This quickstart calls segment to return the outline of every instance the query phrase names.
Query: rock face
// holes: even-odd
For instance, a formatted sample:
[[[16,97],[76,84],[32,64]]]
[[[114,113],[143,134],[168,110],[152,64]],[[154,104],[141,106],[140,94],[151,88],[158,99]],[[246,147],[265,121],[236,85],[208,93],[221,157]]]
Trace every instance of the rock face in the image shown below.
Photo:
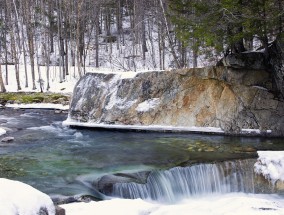
[[[80,122],[112,124],[119,125],[143,125],[178,126],[189,127],[193,126],[202,127],[221,127],[226,133],[235,134],[242,133],[242,129],[259,129],[260,134],[268,131],[269,135],[278,136],[284,136],[284,102],[275,99],[271,91],[272,81],[268,73],[264,70],[246,70],[235,69],[224,67],[207,67],[209,68],[189,69],[160,72],[156,71],[144,73],[137,73],[135,77],[131,78],[123,78],[119,75],[111,74],[98,74],[90,73],[81,78],[74,89],[73,96],[70,107],[68,120]]]
[[[270,57],[269,62],[273,75],[274,84],[276,89],[274,90],[278,91],[279,97],[283,99],[281,100],[284,100],[284,34],[282,35],[280,35],[273,43],[269,49],[269,55]]]
[[[284,100],[284,34],[278,35],[276,39],[269,45],[266,55],[264,51],[246,52],[230,54],[224,57],[218,64],[219,65],[225,66],[237,69],[247,69],[262,70],[266,70],[270,71],[273,83],[272,82],[273,89],[272,89],[274,93],[279,99]]]
[[[266,69],[265,60],[264,54],[261,52],[243,52],[245,53],[232,54],[228,55],[222,59],[222,64],[225,66],[241,69],[245,69],[243,68],[250,69],[262,70]]]

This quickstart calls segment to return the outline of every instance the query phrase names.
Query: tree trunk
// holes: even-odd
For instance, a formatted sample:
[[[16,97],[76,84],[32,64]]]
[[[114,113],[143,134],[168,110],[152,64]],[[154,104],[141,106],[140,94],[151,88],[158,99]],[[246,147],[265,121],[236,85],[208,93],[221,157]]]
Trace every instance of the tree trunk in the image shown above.
[[[168,38],[170,51],[173,57],[175,64],[177,68],[181,68],[181,66],[177,55],[174,48],[172,40],[170,33],[170,32],[167,19],[166,17],[166,13],[163,1],[161,0],[160,0],[160,4],[162,11],[163,16],[166,29],[166,33]]]
[[[15,29],[16,23],[12,22],[13,18],[12,11],[12,2],[7,2],[7,12],[9,13],[8,16],[8,23],[10,23],[11,28],[9,34],[10,34],[11,46],[11,50],[15,65],[15,74],[16,78],[17,88],[18,91],[21,90],[20,82],[19,77],[19,62],[18,53],[16,47],[16,41],[14,33],[15,32],[17,31]]]
[[[3,80],[2,73],[1,64],[0,67],[0,92],[6,92],[6,90]]]

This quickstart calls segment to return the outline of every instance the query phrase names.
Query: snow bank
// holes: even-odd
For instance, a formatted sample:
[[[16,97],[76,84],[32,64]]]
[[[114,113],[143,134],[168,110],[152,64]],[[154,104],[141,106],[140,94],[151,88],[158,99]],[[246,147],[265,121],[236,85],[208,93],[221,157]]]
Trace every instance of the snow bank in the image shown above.
[[[271,180],[272,183],[275,183],[277,180],[284,181],[284,151],[258,151],[258,155],[259,157],[254,167],[255,172],[262,175],[267,179]]]
[[[26,184],[17,181],[7,180],[9,179],[0,178],[0,213],[4,215],[38,215],[41,210],[48,212],[48,215],[55,215],[55,208],[52,201],[49,196],[41,192]]]
[[[14,108],[27,109],[52,109],[65,110],[69,110],[69,105],[56,104],[50,103],[32,103],[30,104],[6,104],[6,107]]]
[[[238,194],[237,193],[224,195],[207,197],[202,198],[188,199],[176,205],[164,205],[143,201],[140,199],[133,200],[119,199],[108,200],[99,202],[81,203],[75,203],[60,206],[65,209],[67,215],[93,215],[94,211],[98,215],[110,214],[123,215],[127,214],[132,215],[140,215],[144,214],[155,215],[187,215],[191,213],[195,215],[221,215],[219,214],[236,215],[242,214],[251,215],[259,215],[263,214],[276,215],[284,214],[284,200],[274,196],[262,195],[254,195]]]
[[[6,135],[6,130],[5,130],[2,128],[0,128],[0,136],[4,135],[5,133]]]

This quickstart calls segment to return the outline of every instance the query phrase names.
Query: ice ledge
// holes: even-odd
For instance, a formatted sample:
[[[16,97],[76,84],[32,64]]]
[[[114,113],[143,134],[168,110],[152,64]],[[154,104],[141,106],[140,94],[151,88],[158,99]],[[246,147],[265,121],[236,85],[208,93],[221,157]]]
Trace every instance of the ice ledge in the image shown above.
[[[190,127],[180,126],[174,126],[152,125],[131,125],[113,124],[97,123],[85,122],[81,122],[73,120],[68,118],[67,120],[63,121],[63,125],[65,126],[82,127],[91,128],[104,129],[123,130],[144,131],[170,132],[199,133],[218,134],[229,135],[225,131],[220,128],[216,127],[198,127],[194,126]],[[262,130],[262,132],[258,129],[242,129],[240,135],[268,135],[272,133],[272,131],[268,130],[264,132]]]
[[[68,119],[64,121],[63,120],[63,125],[66,126],[84,127],[93,128],[111,129],[120,130],[125,130],[144,131],[148,131],[169,132],[186,132],[207,133],[214,133],[223,134],[224,132],[221,128],[211,127],[194,127],[172,126],[152,125],[146,125],[148,126],[142,125],[123,125],[113,124],[95,123],[83,122],[79,122],[72,120]]]

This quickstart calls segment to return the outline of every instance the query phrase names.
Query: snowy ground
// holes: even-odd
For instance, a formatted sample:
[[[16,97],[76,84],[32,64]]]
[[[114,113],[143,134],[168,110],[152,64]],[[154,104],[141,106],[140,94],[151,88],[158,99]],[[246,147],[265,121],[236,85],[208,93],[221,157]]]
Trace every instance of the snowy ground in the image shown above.
[[[50,88],[48,92],[65,93],[72,93],[74,87],[76,83],[79,79],[78,73],[76,67],[70,67],[69,69],[70,73],[63,82],[60,83],[59,72],[59,67],[55,66],[50,66]],[[19,65],[20,75],[20,82],[21,88],[20,92],[40,92],[40,88],[39,77],[38,73],[35,74],[36,86],[37,90],[32,90],[32,81],[31,76],[32,75],[28,74],[28,80],[29,86],[25,89],[25,78],[24,65]],[[102,68],[86,67],[86,72],[99,73],[113,73],[120,74],[124,78],[133,78],[138,72],[123,72],[118,70],[114,70],[109,68]],[[8,85],[5,85],[7,92],[17,92],[17,89],[15,73],[15,67],[12,65],[8,65]],[[47,81],[46,72],[46,66],[41,66],[40,68],[43,87],[44,92],[46,92]],[[2,72],[4,83],[5,83],[6,74],[4,65],[2,65]],[[137,71],[140,72],[146,72],[144,71]]]
[[[6,107],[12,108],[27,109],[50,109],[65,110],[69,110],[69,105],[56,104],[50,103],[33,103],[31,104],[6,104]],[[1,134],[1,130],[0,132]]]
[[[152,215],[186,215],[190,214],[195,215],[238,215],[242,214],[249,215],[284,215],[284,200],[276,196],[260,195],[251,195],[239,193],[232,193],[234,194],[221,195],[192,199],[188,199],[178,204],[172,205],[154,204],[156,203],[147,202],[140,199],[132,200],[118,199],[108,200],[100,202],[80,203],[62,205],[60,206],[66,210],[66,215],[94,215],[92,214],[101,215],[109,214],[124,215],[143,215],[147,214]]]

